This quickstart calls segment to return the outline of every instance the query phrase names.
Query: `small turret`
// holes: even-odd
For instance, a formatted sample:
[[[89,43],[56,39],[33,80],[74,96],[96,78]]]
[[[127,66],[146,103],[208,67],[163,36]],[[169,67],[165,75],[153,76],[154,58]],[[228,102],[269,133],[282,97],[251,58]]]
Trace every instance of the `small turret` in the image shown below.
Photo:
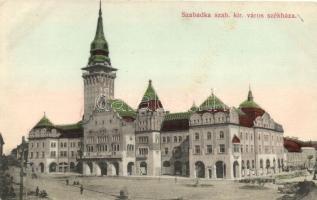
[[[152,81],[150,80],[149,79],[149,83],[147,88],[144,94],[140,104],[139,103],[138,109],[147,108],[148,110],[155,111],[160,108],[164,109],[159,98],[154,89],[152,85]]]

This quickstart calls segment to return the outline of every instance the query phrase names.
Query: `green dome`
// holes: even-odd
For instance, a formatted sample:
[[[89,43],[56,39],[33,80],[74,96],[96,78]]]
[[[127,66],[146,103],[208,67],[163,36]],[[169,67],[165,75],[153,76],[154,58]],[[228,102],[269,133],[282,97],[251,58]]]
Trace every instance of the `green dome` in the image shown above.
[[[243,102],[242,102],[239,107],[240,108],[261,108],[257,103],[252,100],[251,101],[247,100]]]
[[[239,108],[253,108],[262,109],[254,100],[253,95],[251,90],[249,90],[248,95],[248,96],[247,100],[246,100],[239,105]]]
[[[223,103],[220,99],[213,94],[211,95],[199,106],[200,110],[213,110],[224,109],[228,109],[229,107]]]
[[[193,104],[189,110],[189,112],[195,112],[199,110],[199,107],[195,105],[197,104],[194,103]]]
[[[93,65],[99,63],[103,63],[105,62],[111,65],[109,55],[108,43],[107,42],[104,35],[103,28],[101,5],[100,4],[99,15],[97,25],[97,27],[94,40],[91,42],[90,49],[90,55],[91,53],[88,63],[89,65]]]

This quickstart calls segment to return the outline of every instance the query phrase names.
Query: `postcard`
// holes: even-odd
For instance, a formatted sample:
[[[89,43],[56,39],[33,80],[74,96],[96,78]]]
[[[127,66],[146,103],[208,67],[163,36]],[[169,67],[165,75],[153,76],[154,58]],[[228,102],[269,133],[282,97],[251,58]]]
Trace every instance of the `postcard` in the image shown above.
[[[65,1],[15,0],[0,2],[0,195],[0,199],[77,199],[183,200],[242,199],[308,200],[317,198],[317,114],[317,4],[312,2],[267,2],[155,1],[73,0]]]

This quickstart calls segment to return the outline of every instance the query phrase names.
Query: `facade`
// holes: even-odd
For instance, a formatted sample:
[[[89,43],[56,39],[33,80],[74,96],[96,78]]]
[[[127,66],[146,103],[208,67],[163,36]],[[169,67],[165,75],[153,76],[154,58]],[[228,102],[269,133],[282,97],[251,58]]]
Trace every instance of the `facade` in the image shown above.
[[[73,170],[76,165],[82,166],[83,175],[127,176],[132,175],[150,176],[171,175],[215,179],[229,179],[267,175],[280,172],[284,167],[283,134],[283,127],[274,121],[267,112],[256,103],[250,89],[247,98],[238,108],[226,106],[213,92],[199,106],[193,105],[188,111],[177,113],[170,113],[165,110],[150,80],[141,101],[135,110],[121,99],[116,99],[114,93],[114,86],[117,69],[112,66],[109,54],[109,48],[103,32],[102,12],[100,7],[95,37],[90,46],[90,55],[87,66],[83,68],[82,76],[84,84],[84,116],[81,122],[71,125],[61,126],[53,124],[44,116],[29,134],[29,159],[33,164],[33,170],[43,172],[61,172]]]
[[[57,172],[75,172],[80,171],[82,165],[78,163],[78,159],[80,159],[81,155],[82,138],[83,132],[80,122],[75,124],[63,125],[55,125],[44,115],[42,119],[35,125],[29,133],[28,140],[28,160],[30,164],[31,170],[34,172],[46,173]]]
[[[2,157],[4,153],[3,152],[3,147],[5,143],[4,144],[4,140],[1,133],[0,134],[0,157]]]

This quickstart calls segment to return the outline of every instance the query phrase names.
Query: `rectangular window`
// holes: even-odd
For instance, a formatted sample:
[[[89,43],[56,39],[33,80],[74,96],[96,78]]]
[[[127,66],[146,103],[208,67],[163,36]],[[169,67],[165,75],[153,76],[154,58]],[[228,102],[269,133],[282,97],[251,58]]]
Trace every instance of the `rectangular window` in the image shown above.
[[[182,136],[179,136],[178,138],[180,143],[182,140]]]
[[[220,144],[219,147],[219,153],[225,153],[225,144]]]
[[[201,146],[197,145],[195,147],[195,154],[200,154],[201,150],[200,152],[200,147]]]
[[[220,139],[224,139],[224,132],[222,131],[220,131],[219,136]]]
[[[167,137],[167,143],[171,142],[170,141],[170,137],[168,135]]]
[[[248,153],[249,147],[248,149],[248,145],[246,145],[246,153]]]
[[[212,145],[207,145],[207,154],[211,154],[212,152]]]
[[[33,158],[33,152],[31,152],[30,157],[31,158]]]
[[[195,133],[195,140],[199,140],[199,133]]]
[[[174,136],[174,143],[178,142],[177,141],[177,136]]]
[[[165,155],[169,154],[168,153],[168,148],[165,148]]]
[[[207,140],[211,140],[212,136],[211,132],[208,132],[207,135]]]
[[[43,151],[42,153],[42,158],[46,157],[45,156],[45,153]]]
[[[45,147],[45,143],[43,141],[42,145],[43,149]]]
[[[239,144],[234,144],[234,152],[237,153],[239,152]]]
[[[39,152],[36,152],[36,158],[39,158]]]
[[[56,147],[56,143],[54,142],[52,142],[51,145],[52,148]]]
[[[166,137],[162,137],[163,143],[166,143]]]
[[[51,151],[51,157],[54,158],[56,157],[56,151]]]

